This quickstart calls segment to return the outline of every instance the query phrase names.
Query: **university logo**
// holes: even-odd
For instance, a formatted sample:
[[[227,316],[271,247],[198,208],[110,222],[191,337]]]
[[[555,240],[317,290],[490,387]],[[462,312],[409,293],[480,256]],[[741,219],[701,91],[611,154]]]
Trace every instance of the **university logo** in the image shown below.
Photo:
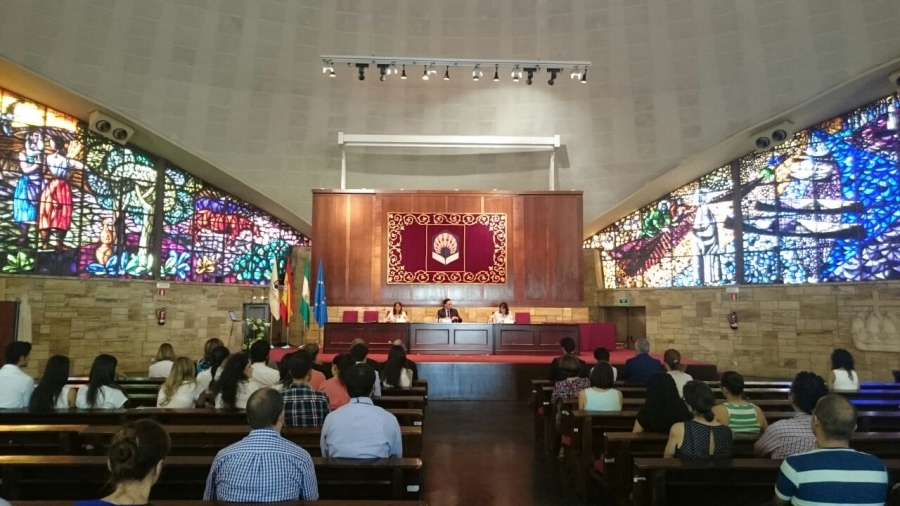
[[[459,259],[459,240],[457,236],[445,230],[432,238],[432,258],[445,266]]]

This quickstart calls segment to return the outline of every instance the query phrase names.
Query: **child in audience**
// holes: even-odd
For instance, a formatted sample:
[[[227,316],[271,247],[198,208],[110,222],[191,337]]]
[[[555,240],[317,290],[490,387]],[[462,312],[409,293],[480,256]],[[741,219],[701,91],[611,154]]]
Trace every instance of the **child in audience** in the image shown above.
[[[590,381],[591,387],[581,391],[578,395],[580,410],[594,411],[621,411],[623,402],[623,397],[622,392],[614,389],[614,378],[612,366],[606,362],[600,362],[591,370]]]
[[[668,435],[673,424],[688,420],[691,416],[687,408],[679,395],[673,377],[661,371],[650,375],[647,381],[645,402],[638,411],[633,429],[634,433],[650,432]]]
[[[675,457],[685,459],[731,458],[733,453],[733,433],[728,427],[717,422],[712,412],[712,408],[715,404],[715,397],[709,386],[702,382],[691,380],[684,386],[684,400],[694,418],[690,420],[673,424],[663,456],[667,458]]]
[[[108,467],[110,474],[109,484],[114,488],[111,494],[101,499],[75,502],[75,506],[147,505],[151,489],[158,479],[163,466],[163,462],[171,447],[171,441],[164,428],[158,423],[149,418],[128,423],[112,437],[107,449]]]
[[[686,383],[693,380],[692,376],[684,372],[686,368],[681,362],[681,357],[680,352],[674,349],[665,350],[664,357],[664,366],[667,372],[675,381],[679,396],[681,396],[683,392],[683,388]]]
[[[197,363],[197,372],[198,376],[202,372],[209,369],[212,364],[212,351],[218,347],[224,347],[224,343],[218,338],[212,338],[207,340],[204,346],[204,355]]]
[[[88,383],[85,387],[79,388],[76,397],[76,408],[81,409],[118,409],[123,407],[128,400],[127,396],[116,382],[116,376],[117,358],[107,354],[101,354],[95,358],[91,368]]]
[[[403,347],[394,345],[390,350],[382,372],[383,387],[388,388],[393,388],[397,387],[404,388],[412,387],[413,375],[412,371],[406,368],[406,353]]]
[[[847,350],[838,348],[834,350],[831,356],[831,370],[826,379],[828,390],[835,392],[859,392],[859,379],[857,373],[854,369],[854,361],[852,356]]]
[[[331,412],[344,405],[348,404],[351,400],[346,387],[345,378],[346,373],[355,363],[354,359],[348,354],[339,354],[334,357],[332,364],[332,378],[328,379],[321,384],[319,390],[328,396]]]
[[[759,407],[743,399],[744,380],[739,373],[732,371],[727,371],[721,375],[720,387],[725,399],[724,403],[715,405],[712,410],[716,421],[731,428],[734,433],[757,434],[765,430],[768,425],[765,415]]]
[[[176,358],[174,365],[167,379],[160,389],[158,394],[157,407],[176,409],[192,408],[196,407],[198,399],[204,390],[198,383],[194,375],[195,368],[190,358],[181,356]]]
[[[176,355],[174,349],[170,343],[164,343],[159,346],[154,362],[149,369],[148,376],[151,378],[167,378],[172,368]]]
[[[215,407],[219,409],[224,408],[232,408],[245,409],[247,401],[252,393],[260,388],[250,381],[254,372],[248,355],[244,353],[239,353],[230,356],[226,362],[221,377],[216,381],[215,398]]]
[[[75,407],[77,388],[67,385],[70,371],[70,361],[66,356],[55,355],[48,360],[43,374],[31,397],[28,408],[32,411],[51,411],[55,409],[66,409]]]

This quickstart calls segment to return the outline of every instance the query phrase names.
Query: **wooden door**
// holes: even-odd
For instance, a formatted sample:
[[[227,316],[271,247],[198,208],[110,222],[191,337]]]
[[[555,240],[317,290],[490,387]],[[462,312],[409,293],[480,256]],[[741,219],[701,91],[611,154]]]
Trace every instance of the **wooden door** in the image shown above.
[[[5,350],[8,344],[16,340],[17,336],[18,310],[19,302],[15,301],[0,301],[0,350]]]

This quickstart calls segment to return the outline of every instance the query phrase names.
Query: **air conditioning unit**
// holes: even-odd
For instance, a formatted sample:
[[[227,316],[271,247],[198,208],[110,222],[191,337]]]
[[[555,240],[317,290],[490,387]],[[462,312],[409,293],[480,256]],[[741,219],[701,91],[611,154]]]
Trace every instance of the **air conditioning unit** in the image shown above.
[[[889,79],[896,92],[900,94],[900,69],[890,74]]]
[[[134,133],[134,128],[99,111],[94,111],[89,114],[89,129],[94,132],[114,142],[124,145],[127,143]]]
[[[784,121],[752,134],[750,138],[754,144],[754,148],[758,151],[762,151],[781,144],[788,140],[794,132],[794,124],[789,121]]]

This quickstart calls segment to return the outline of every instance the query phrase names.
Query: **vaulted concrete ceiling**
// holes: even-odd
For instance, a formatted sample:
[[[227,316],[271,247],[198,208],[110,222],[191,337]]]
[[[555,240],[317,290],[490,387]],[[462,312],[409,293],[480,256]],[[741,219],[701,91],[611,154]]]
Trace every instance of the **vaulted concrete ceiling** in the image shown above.
[[[0,2],[0,55],[80,93],[213,163],[309,223],[312,188],[339,186],[340,155],[336,133],[492,135],[562,135],[565,150],[556,189],[583,189],[587,224],[645,184],[732,136],[900,55],[900,2],[893,0],[508,0],[7,0]],[[375,188],[453,188],[546,189],[546,154],[454,156],[404,156],[363,153],[350,158],[348,186]],[[472,82],[466,69],[453,72],[451,81],[417,79],[422,69],[407,69],[414,79],[378,82],[372,71],[363,83],[348,69],[339,67],[336,80],[322,76],[320,53],[472,58],[585,59],[594,62],[586,86],[562,78],[551,88],[543,77],[530,86],[508,80]]]

